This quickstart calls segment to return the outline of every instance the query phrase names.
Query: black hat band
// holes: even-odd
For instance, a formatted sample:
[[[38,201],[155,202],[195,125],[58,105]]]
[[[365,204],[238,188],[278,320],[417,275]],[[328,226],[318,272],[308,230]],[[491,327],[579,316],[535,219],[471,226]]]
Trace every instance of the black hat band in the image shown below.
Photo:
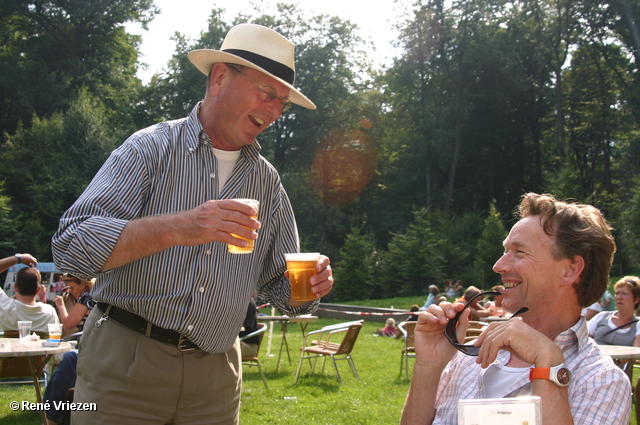
[[[260,67],[268,72],[292,85],[294,84],[295,78],[295,71],[287,66],[264,56],[244,50],[236,49],[224,49],[223,52],[235,55],[248,61]]]

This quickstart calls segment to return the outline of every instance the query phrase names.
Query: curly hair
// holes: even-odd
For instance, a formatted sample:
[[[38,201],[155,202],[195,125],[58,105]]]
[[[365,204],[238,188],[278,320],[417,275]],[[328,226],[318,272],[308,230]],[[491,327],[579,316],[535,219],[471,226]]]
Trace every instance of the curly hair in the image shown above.
[[[587,307],[600,299],[608,286],[609,275],[616,247],[614,239],[611,233],[612,229],[606,221],[600,210],[590,205],[563,202],[556,200],[554,196],[547,194],[526,193],[523,197],[516,214],[518,218],[524,218],[530,216],[540,216],[544,232],[555,239],[552,256],[557,260],[581,256],[584,260],[585,265],[580,277],[574,284],[578,299],[582,307]]]

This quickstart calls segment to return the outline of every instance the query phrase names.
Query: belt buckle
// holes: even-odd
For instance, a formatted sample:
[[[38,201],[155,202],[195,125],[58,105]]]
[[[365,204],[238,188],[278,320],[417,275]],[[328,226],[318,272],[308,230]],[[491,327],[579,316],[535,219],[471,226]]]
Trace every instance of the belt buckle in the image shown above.
[[[189,341],[181,334],[180,334],[177,346],[178,349],[183,352],[186,351],[190,351],[195,350],[195,347],[185,347],[185,344]]]

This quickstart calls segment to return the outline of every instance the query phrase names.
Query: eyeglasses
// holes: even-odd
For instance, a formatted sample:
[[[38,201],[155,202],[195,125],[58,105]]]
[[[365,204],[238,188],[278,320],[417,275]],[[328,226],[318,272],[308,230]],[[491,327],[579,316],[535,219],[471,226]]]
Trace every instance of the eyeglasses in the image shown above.
[[[275,90],[271,87],[261,85],[249,77],[237,68],[229,64],[226,65],[246,78],[253,83],[255,87],[259,90],[259,97],[261,101],[268,103],[278,99],[281,103],[282,114],[283,113],[289,110],[292,106],[292,102],[288,98],[284,97],[277,97]]]
[[[501,293],[497,291],[485,291],[487,292],[482,292],[473,297],[467,302],[462,310],[456,314],[456,316],[447,323],[445,330],[445,334],[450,343],[457,349],[463,353],[470,356],[478,356],[479,354],[480,346],[462,344],[458,342],[456,329],[459,319],[462,314],[473,302],[476,298],[492,295],[501,295]],[[529,309],[523,306],[510,317],[514,317],[527,311]]]

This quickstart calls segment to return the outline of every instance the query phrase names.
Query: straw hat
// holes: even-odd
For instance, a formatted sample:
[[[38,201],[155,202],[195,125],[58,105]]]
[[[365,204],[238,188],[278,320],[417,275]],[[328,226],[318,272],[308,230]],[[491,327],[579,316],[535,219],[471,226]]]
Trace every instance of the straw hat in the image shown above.
[[[204,49],[193,50],[188,55],[189,60],[204,74],[208,75],[214,64],[220,62],[237,64],[252,68],[264,73],[275,79],[291,89],[289,97],[291,102],[310,109],[317,109],[313,103],[293,86],[295,79],[294,51],[295,45],[278,33],[264,26],[253,24],[240,24],[230,29],[223,42],[220,50]]]

